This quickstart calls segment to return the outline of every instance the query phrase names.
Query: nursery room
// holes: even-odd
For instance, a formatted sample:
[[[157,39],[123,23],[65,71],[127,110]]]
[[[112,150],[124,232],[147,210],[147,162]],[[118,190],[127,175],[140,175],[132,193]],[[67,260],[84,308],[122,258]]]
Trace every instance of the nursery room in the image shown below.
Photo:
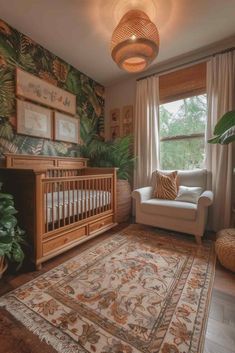
[[[0,353],[235,353],[235,28],[234,24],[235,0],[85,0],[0,0]]]

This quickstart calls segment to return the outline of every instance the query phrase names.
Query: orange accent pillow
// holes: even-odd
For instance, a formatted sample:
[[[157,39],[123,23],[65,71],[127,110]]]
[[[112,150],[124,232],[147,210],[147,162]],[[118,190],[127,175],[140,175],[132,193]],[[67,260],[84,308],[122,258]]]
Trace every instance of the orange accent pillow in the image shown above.
[[[159,171],[156,171],[156,183],[153,194],[153,197],[161,199],[175,200],[176,196],[177,198],[178,188],[177,177],[178,173],[177,171],[171,172],[167,174],[160,173]]]

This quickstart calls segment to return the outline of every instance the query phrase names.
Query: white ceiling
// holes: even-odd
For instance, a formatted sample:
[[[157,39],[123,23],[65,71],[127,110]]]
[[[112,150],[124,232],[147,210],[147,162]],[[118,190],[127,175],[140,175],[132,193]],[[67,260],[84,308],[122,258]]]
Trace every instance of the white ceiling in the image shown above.
[[[108,85],[129,75],[120,70],[112,60],[110,55],[109,46],[112,31],[124,13],[131,8],[138,8],[144,10],[157,25],[160,33],[160,51],[158,57],[152,65],[156,64],[223,39],[235,34],[235,0],[0,0],[0,17],[14,27],[30,37],[78,69],[102,84]]]

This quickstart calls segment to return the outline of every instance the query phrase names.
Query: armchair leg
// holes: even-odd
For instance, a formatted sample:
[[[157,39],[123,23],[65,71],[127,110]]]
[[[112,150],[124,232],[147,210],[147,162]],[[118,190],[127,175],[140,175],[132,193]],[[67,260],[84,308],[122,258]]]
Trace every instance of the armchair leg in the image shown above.
[[[201,236],[197,235],[195,235],[195,239],[197,244],[200,245],[202,244]]]

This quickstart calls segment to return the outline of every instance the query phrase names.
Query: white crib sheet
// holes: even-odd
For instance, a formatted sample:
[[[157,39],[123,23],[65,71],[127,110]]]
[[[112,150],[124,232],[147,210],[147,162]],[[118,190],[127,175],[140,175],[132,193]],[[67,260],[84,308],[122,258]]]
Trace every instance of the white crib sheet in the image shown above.
[[[69,191],[67,190],[63,192],[53,192],[53,206],[52,203],[52,193],[48,193],[44,195],[45,211],[45,222],[49,223],[54,220],[54,222],[67,217],[80,214],[86,211],[91,213],[92,210],[101,207],[107,206],[111,201],[111,193],[107,191],[89,190],[71,190]]]

